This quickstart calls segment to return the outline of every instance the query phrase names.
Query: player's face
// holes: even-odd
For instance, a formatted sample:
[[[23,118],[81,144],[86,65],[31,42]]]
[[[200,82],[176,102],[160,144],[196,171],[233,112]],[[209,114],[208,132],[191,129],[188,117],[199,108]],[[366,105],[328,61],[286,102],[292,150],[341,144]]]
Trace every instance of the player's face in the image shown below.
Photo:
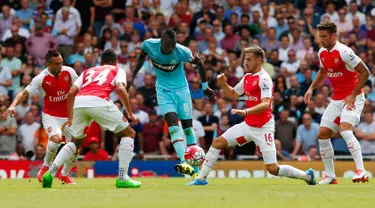
[[[325,48],[329,48],[333,47],[334,42],[334,38],[336,34],[330,34],[328,31],[324,30],[320,30],[319,33],[320,40],[323,47]]]
[[[61,56],[57,56],[59,57],[52,57],[51,62],[49,63],[47,63],[47,67],[49,68],[51,73],[55,75],[61,74],[60,73],[62,68],[63,60]]]
[[[166,54],[172,54],[175,48],[176,42],[177,41],[168,38],[161,40],[161,44],[162,52]]]
[[[244,70],[250,73],[254,73],[252,72],[256,70],[258,64],[262,62],[261,61],[260,58],[255,57],[253,53],[247,53],[245,57],[245,62],[244,64],[246,69]]]

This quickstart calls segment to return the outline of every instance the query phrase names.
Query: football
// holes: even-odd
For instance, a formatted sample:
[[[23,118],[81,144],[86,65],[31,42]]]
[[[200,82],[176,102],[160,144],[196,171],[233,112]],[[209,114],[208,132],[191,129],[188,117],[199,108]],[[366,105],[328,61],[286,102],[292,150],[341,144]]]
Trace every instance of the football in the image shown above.
[[[188,164],[192,166],[199,166],[203,163],[205,155],[205,153],[203,149],[200,147],[195,145],[193,146],[188,147],[186,151],[185,152],[185,159]]]

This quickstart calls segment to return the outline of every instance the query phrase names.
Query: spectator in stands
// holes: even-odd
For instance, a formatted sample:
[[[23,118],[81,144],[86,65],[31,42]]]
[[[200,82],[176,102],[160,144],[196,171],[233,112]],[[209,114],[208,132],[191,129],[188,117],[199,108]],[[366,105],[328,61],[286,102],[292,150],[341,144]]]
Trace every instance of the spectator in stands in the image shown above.
[[[275,68],[275,71],[279,71],[280,67],[282,63],[281,59],[280,61],[279,58],[279,53],[278,49],[275,49],[271,51],[271,54],[269,60],[268,58],[268,63],[272,64]]]
[[[139,109],[138,103],[137,99],[134,98],[130,98],[130,106],[134,115],[136,115],[140,122],[146,124],[144,123],[149,123],[149,115],[144,111]]]
[[[316,112],[322,115],[326,108],[325,99],[323,94],[321,93],[320,93],[316,95],[315,100],[316,107],[315,108],[315,112]]]
[[[300,63],[298,59],[296,58],[296,54],[295,50],[292,50],[292,49],[288,51],[288,60],[283,62],[281,65],[282,68],[286,68],[289,74],[292,75],[296,74],[296,71],[297,73],[299,66],[300,68]]]
[[[354,16],[352,21],[353,29],[349,31],[346,37],[347,38],[349,38],[350,35],[354,33],[355,35],[356,33],[357,39],[359,41],[352,43],[354,44],[358,44],[358,46],[365,46],[367,43],[367,33],[361,29],[360,19],[356,16]]]
[[[53,29],[54,33],[56,33],[56,38],[59,44],[58,48],[61,53],[63,58],[65,62],[67,62],[68,56],[73,53],[74,45],[74,38],[77,33],[77,24],[75,20],[71,18],[70,17],[69,8],[67,7],[63,7],[62,10],[62,18],[56,18]],[[64,0],[67,1],[71,1],[69,0]]]
[[[15,152],[16,146],[16,138],[17,124],[15,119],[13,118],[9,118],[6,120],[2,120],[0,117],[0,154],[3,155],[9,155]],[[5,105],[1,105],[0,110],[0,114],[2,115],[8,107]]]
[[[35,34],[30,37],[26,42],[26,47],[29,54],[35,59],[35,63],[40,66],[44,66],[45,62],[45,55],[49,49],[57,49],[58,45],[58,43],[54,36],[50,34],[43,32],[44,26],[41,24],[37,23],[35,27],[36,27],[36,31]]]
[[[157,155],[161,153],[160,146],[159,142],[160,143],[162,139],[163,131],[163,126],[162,122],[159,121],[157,117],[156,111],[152,110],[149,114],[149,122],[144,124],[143,126],[144,146],[144,153],[147,154],[155,154]]]
[[[292,95],[296,95],[297,97],[297,102],[298,104],[303,102],[303,97],[304,95],[300,87],[298,79],[294,74],[293,76],[291,76],[289,80],[290,82],[290,88],[286,89],[283,94],[284,101],[285,100],[289,100],[290,96]]]
[[[34,138],[34,145],[36,152],[35,152],[37,155],[37,149],[38,145],[41,145],[43,147],[44,151],[46,150],[48,142],[48,135],[44,127],[43,123],[41,123],[40,128],[35,131]]]
[[[330,18],[328,19],[332,21],[335,23],[339,22],[339,17],[336,11],[335,5],[333,1],[327,1],[325,7],[326,5],[325,13],[321,17],[320,21],[324,21],[322,20],[326,17]]]
[[[279,54],[279,58],[278,58],[279,60],[284,62],[288,60],[288,53],[291,48],[290,47],[290,40],[288,36],[286,35],[284,35],[280,37],[280,44],[281,42],[280,46],[281,46],[278,50]]]
[[[297,51],[297,59],[302,60],[306,59],[305,58],[305,55],[308,54],[313,55],[313,49],[310,37],[305,37],[303,40],[303,48]]]
[[[290,153],[292,153],[294,149],[294,147],[293,143],[295,139],[297,126],[296,128],[296,126],[294,122],[288,121],[288,118],[290,113],[289,109],[285,108],[280,112],[280,120],[275,121],[275,139],[281,140],[280,141],[283,148],[283,149]]]
[[[261,46],[265,51],[270,51],[279,49],[280,45],[280,43],[276,37],[276,29],[273,27],[272,27],[268,29],[268,41],[262,43]]]
[[[26,39],[30,37],[30,31],[22,27],[21,21],[16,17],[12,19],[12,27],[6,30],[3,35],[1,39],[4,43],[8,38],[12,38],[10,37],[14,36],[14,33],[12,33],[13,27],[15,27],[19,36],[26,38]]]
[[[114,19],[112,15],[111,14],[107,14],[105,17],[105,23],[101,28],[99,35],[100,36],[104,35],[103,34],[104,29],[108,29],[107,28],[111,30],[117,29],[119,30],[121,35],[123,34],[123,29],[119,24],[114,22]]]
[[[358,6],[357,1],[353,0],[349,2],[349,11],[346,15],[346,19],[350,22],[352,22],[356,16],[359,20],[359,24],[362,25],[366,24],[366,18],[364,14],[362,12],[358,11]]]
[[[214,134],[217,130],[217,126],[219,125],[219,118],[213,115],[212,109],[212,105],[209,103],[205,103],[204,106],[204,114],[198,118],[198,122],[199,120],[202,124],[204,128],[205,132],[205,146],[204,148],[208,149],[209,146],[211,146],[212,141],[214,138]]]
[[[68,12],[68,19],[75,23],[74,26],[75,30],[76,29],[75,33],[77,34],[80,33],[82,26],[81,16],[79,12],[76,8],[71,5],[72,4],[72,0],[63,0],[63,7],[57,11],[55,19],[57,20],[55,21],[65,21],[62,19],[66,19],[64,17],[64,10],[67,10]],[[85,3],[86,5],[86,2]]]
[[[316,145],[310,145],[312,146],[308,147],[308,153],[305,155],[301,156],[296,159],[299,161],[314,161],[319,160],[318,155],[318,150]]]
[[[154,82],[154,77],[150,74],[145,74],[144,79],[144,86],[138,89],[138,93],[139,91],[143,96],[145,99],[145,105],[151,108],[155,107],[157,105],[156,94],[156,90]]]
[[[0,97],[8,97],[8,87],[12,86],[12,76],[11,72],[8,67],[0,65]]]
[[[99,36],[103,35],[102,34],[102,30],[101,30],[105,22],[106,16],[107,15],[111,13],[111,9],[113,4],[112,0],[103,0],[101,1],[94,1],[95,11],[94,26],[95,34]],[[113,16],[112,19],[113,21]]]
[[[221,41],[220,44],[222,49],[229,50],[234,50],[237,43],[241,38],[236,34],[235,34],[233,30],[233,26],[229,24],[228,24],[224,26],[224,30],[225,36]]]
[[[3,5],[1,9],[2,9],[2,16],[0,18],[0,37],[2,38],[4,33],[9,29],[11,29],[13,16],[11,16],[10,11],[10,7],[7,5]]]
[[[37,161],[43,161],[46,153],[46,151],[45,147],[41,144],[37,144],[35,148],[35,154],[33,158],[32,159],[32,160]]]
[[[275,143],[277,159],[280,160],[292,160],[292,156],[291,158],[290,153],[282,148],[282,145],[280,141],[281,140],[275,139]]]
[[[81,62],[83,65],[85,62],[85,58],[84,54],[85,46],[83,42],[80,42],[77,44],[76,53],[69,56],[67,60],[68,65],[71,65],[75,63],[76,62]]]
[[[286,23],[284,16],[281,14],[277,14],[276,18],[278,23],[277,24],[275,28],[276,30],[276,39],[279,40],[281,36],[282,33],[288,31],[289,28],[287,24]]]
[[[9,94],[11,101],[13,98],[15,90],[19,88],[20,86],[20,76],[22,64],[21,60],[13,56],[15,55],[14,50],[15,50],[14,47],[9,46],[7,47],[6,48],[6,58],[2,59],[1,64],[2,66],[7,67],[10,71],[12,75],[12,85],[9,89]]]
[[[25,116],[25,123],[20,126],[19,131],[22,138],[22,142],[24,146],[26,152],[29,151],[35,152],[34,143],[34,134],[31,132],[35,132],[34,133],[40,128],[40,124],[35,121],[35,118],[32,112],[28,112]]]
[[[355,133],[358,139],[360,139],[361,148],[362,150],[362,154],[368,155],[372,154],[371,155],[375,153],[375,122],[373,118],[373,116],[374,116],[372,111],[366,111],[364,114],[364,121],[361,122],[355,130]]]
[[[310,147],[317,144],[317,139],[319,128],[319,124],[312,122],[312,118],[310,114],[306,113],[302,116],[303,124],[299,125],[297,129],[297,132],[296,141],[293,152],[292,152],[291,156],[294,157],[298,154],[302,146],[303,150],[303,153],[307,155],[309,151]]]
[[[222,22],[220,20],[216,19],[213,22],[213,34],[217,42],[220,42],[225,36],[225,35],[222,30]]]
[[[337,26],[337,30],[338,34],[342,37],[345,37],[349,31],[353,29],[353,25],[351,20],[350,22],[346,17],[347,13],[347,10],[344,8],[342,8],[338,10],[339,20],[336,24]]]
[[[21,122],[25,117],[26,113],[30,111],[31,104],[30,106],[29,102],[29,98],[27,97],[25,97],[21,104],[16,107],[15,110],[16,113],[14,117],[16,119],[17,123],[21,123]]]
[[[107,152],[105,150],[101,149],[100,148],[99,144],[100,142],[98,138],[96,137],[89,137],[91,138],[87,138],[89,144],[90,150],[90,151],[85,154],[84,159],[86,161],[105,161],[109,160],[109,156]]]
[[[26,42],[26,38],[22,36],[19,35],[19,31],[18,26],[14,25],[12,25],[11,30],[11,37],[7,38],[5,41],[6,46],[16,47],[16,44],[22,44],[20,45],[24,46]]]
[[[194,99],[204,99],[205,97],[205,96],[201,88],[200,78],[196,77],[194,78],[190,81],[190,88],[189,86],[190,90],[191,98]]]
[[[28,29],[29,27],[30,22],[32,18],[33,11],[29,6],[29,0],[22,0],[20,1],[21,7],[21,9],[17,11],[16,10],[15,16],[19,18],[24,28]]]
[[[41,116],[40,112],[41,113],[39,105],[39,95],[37,94],[33,94],[32,97],[31,102],[32,100],[31,108],[30,106],[30,111],[33,115],[34,121],[40,124],[41,122]],[[26,122],[26,119],[24,119],[23,123]]]

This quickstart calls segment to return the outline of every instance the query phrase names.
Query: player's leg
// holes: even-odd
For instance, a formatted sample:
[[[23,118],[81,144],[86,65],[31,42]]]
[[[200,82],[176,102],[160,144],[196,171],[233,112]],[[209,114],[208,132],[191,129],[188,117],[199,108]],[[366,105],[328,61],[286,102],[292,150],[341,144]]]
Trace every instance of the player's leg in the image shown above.
[[[361,148],[360,144],[354,134],[353,131],[354,126],[358,125],[360,120],[360,116],[364,106],[365,99],[362,93],[357,96],[354,109],[347,109],[345,106],[341,115],[340,131],[340,135],[342,136],[346,143],[356,165],[356,173],[352,180],[354,182],[368,182],[368,176],[366,172],[364,167]]]
[[[47,142],[46,154],[44,158],[44,162],[42,166],[37,175],[39,182],[42,182],[42,176],[43,176],[45,172],[47,172],[51,165],[56,155],[58,149],[62,141],[61,130],[61,126],[56,119],[56,117],[49,116],[48,114],[43,114],[42,117],[42,121],[49,138],[48,143]]]
[[[76,155],[78,151],[84,140],[85,135],[84,134],[84,129],[91,123],[91,119],[89,117],[86,112],[86,108],[79,108],[74,110],[74,115],[71,127],[66,127],[66,131],[73,135],[75,139],[64,146],[56,157],[48,171],[43,175],[42,180],[42,186],[46,188],[51,188],[53,180],[59,168],[63,165],[65,161],[71,159],[75,153]]]
[[[227,130],[224,134],[213,140],[212,144],[205,156],[205,159],[202,165],[201,171],[197,179],[189,183],[188,185],[208,185],[207,178],[219,156],[222,150],[232,146],[239,145],[243,145],[251,141],[252,141],[248,136],[247,139],[244,135],[244,129],[248,128],[247,123],[243,122],[236,125]]]
[[[119,136],[121,136],[120,144],[118,150],[119,164],[119,168],[118,177],[116,181],[116,188],[138,188],[141,186],[141,182],[131,179],[128,175],[128,171],[129,165],[133,157],[134,151],[134,144],[135,132],[130,126],[125,117],[118,109],[116,105],[112,104],[111,106],[105,106],[90,108],[89,112],[94,121],[96,121],[100,126],[113,132]]]
[[[188,147],[190,146],[197,145],[197,141],[192,125],[192,119],[187,119],[189,120],[181,120],[181,122],[184,132],[186,139],[186,143]],[[198,176],[199,172],[199,167],[197,166],[192,166],[194,170],[194,172],[193,179]]]
[[[318,134],[318,139],[320,150],[320,155],[325,166],[326,174],[323,179],[323,180],[319,182],[320,185],[331,184],[337,184],[338,182],[335,174],[333,156],[334,158],[334,150],[332,146],[331,139],[334,134],[339,131],[339,127],[341,110],[339,101],[331,101],[327,108],[324,112],[322,118]]]
[[[72,184],[72,185],[76,184],[72,178],[71,179],[69,172],[70,174],[71,169],[76,165],[78,156],[79,154],[79,150],[77,150],[73,155],[71,158],[65,160],[63,165],[62,167],[60,179],[63,183],[64,184]],[[72,136],[67,133],[66,130],[63,134],[65,137],[65,142],[67,143],[71,142],[72,138]]]

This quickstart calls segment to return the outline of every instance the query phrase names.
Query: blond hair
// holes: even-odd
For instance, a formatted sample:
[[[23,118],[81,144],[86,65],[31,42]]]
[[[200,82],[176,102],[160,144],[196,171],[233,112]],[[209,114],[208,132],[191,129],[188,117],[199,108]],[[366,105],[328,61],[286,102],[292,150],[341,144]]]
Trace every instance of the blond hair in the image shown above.
[[[263,60],[265,57],[265,53],[263,49],[261,47],[257,46],[253,46],[245,48],[245,53],[253,53],[255,57],[260,58]]]

